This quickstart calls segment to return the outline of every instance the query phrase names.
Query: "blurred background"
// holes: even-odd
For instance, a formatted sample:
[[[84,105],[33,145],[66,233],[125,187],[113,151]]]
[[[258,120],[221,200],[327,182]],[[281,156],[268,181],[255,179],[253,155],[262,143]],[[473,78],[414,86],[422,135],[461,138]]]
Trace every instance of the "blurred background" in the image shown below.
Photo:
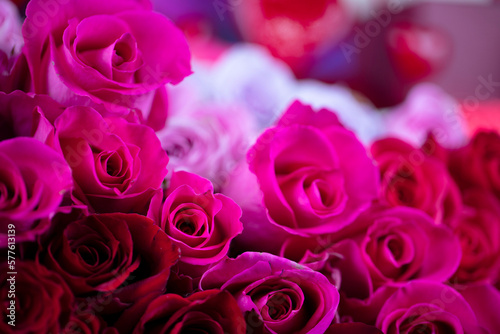
[[[418,144],[421,132],[428,131],[430,122],[444,133],[441,142],[450,146],[461,144],[458,133],[469,134],[480,127],[500,129],[500,5],[500,1],[491,0],[212,0],[153,0],[153,8],[171,18],[185,33],[191,46],[194,74],[172,92],[170,113],[183,109],[188,94],[191,100],[243,104],[257,117],[260,127],[269,126],[290,101],[298,97],[318,107],[329,107],[339,112],[344,122],[359,130],[358,134],[368,141],[382,134],[397,133]],[[13,1],[23,14],[26,1]],[[383,119],[362,116],[375,110]],[[407,131],[409,127],[419,127],[419,131]]]

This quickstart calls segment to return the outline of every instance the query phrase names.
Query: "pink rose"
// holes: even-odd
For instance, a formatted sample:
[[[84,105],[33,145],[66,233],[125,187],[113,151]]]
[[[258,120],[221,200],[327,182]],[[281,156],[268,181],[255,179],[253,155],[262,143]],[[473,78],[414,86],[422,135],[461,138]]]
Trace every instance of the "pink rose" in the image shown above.
[[[470,306],[466,301],[457,291],[450,287],[443,284],[431,281],[416,281],[409,282],[396,291],[385,303],[380,312],[377,319],[376,326],[381,329],[384,333],[390,334],[403,333],[421,333],[452,334],[486,334],[487,332],[478,325],[477,318]]]
[[[128,113],[133,108],[140,109],[150,125],[161,128],[166,118],[166,97],[165,84],[170,83],[176,84],[190,73],[190,55],[186,41],[181,31],[162,15],[151,11],[151,4],[147,1],[119,0],[105,1],[90,0],[84,3],[76,0],[60,0],[50,3],[43,0],[34,0],[29,2],[26,12],[27,17],[23,25],[23,34],[25,41],[25,53],[33,79],[34,92],[47,94],[65,105],[80,105],[89,103],[88,98],[96,105],[104,105],[110,112],[122,115]]]
[[[234,259],[228,259],[211,268],[201,277],[200,286],[203,290],[210,289],[220,289],[229,291],[236,299],[240,308],[244,312],[248,328],[254,329],[263,328],[265,333],[323,333],[332,323],[339,301],[339,295],[334,286],[321,274],[289,260],[266,253],[259,253],[247,252]]]
[[[491,191],[500,199],[500,134],[492,131],[490,132],[482,131],[476,133],[468,145],[450,153],[449,170],[458,185],[461,189],[465,189],[477,187]]]
[[[375,199],[378,193],[378,172],[363,146],[351,131],[344,128],[339,122],[335,114],[325,109],[316,112],[310,107],[294,102],[278,122],[276,126],[265,131],[250,150],[248,154],[250,169],[257,177],[263,196],[263,202],[268,211],[268,215],[271,223],[290,234],[306,236],[335,232],[348,225]]]
[[[184,274],[196,276],[195,271],[221,260],[227,255],[231,240],[241,233],[243,226],[240,221],[241,210],[237,204],[229,198],[221,194],[214,194],[213,186],[209,181],[197,175],[186,172],[174,172],[158,220],[158,224],[181,250],[180,265]]]
[[[51,148],[32,138],[19,137],[0,142],[0,247],[8,247],[8,234],[14,234],[16,243],[35,240],[36,236],[41,235],[50,227],[50,218],[56,213],[65,193],[72,188],[71,171],[63,156],[57,153]]]
[[[75,189],[73,193],[75,200],[83,202],[96,212],[127,212],[146,213],[153,195],[158,192],[167,173],[166,167],[168,158],[153,130],[147,126],[129,123],[123,119],[114,117],[104,119],[100,114],[90,107],[69,107],[55,122],[55,135],[66,160],[72,168],[75,185]]]
[[[478,189],[471,189],[464,192],[463,199],[465,206],[461,217],[456,224],[452,226],[455,234],[460,240],[462,251],[462,258],[460,264],[454,277],[457,282],[464,283],[479,282],[495,284],[498,278],[500,271],[500,202],[494,195],[489,192]]]
[[[382,183],[381,196],[390,206],[407,206],[417,208],[427,213],[439,223],[444,221],[449,223],[456,219],[461,210],[460,194],[458,188],[446,169],[446,165],[435,156],[441,150],[437,143],[431,138],[420,148],[416,148],[401,140],[393,138],[385,138],[374,143],[371,148],[372,154],[380,169]]]

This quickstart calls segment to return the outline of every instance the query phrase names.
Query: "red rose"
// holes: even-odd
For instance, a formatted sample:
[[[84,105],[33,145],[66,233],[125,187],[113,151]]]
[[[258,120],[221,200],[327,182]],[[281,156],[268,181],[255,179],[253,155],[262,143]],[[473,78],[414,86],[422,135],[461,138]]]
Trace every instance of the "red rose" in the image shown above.
[[[381,196],[390,206],[407,206],[417,208],[427,213],[438,222],[455,220],[461,209],[460,193],[456,185],[450,176],[444,163],[439,159],[435,155],[439,148],[434,140],[429,140],[420,148],[416,148],[401,140],[393,138],[386,138],[373,143],[371,150],[373,157],[377,162],[380,168],[382,184]]]
[[[242,334],[246,333],[246,326],[245,321],[236,301],[232,295],[226,291],[214,290],[209,290],[195,293],[186,298],[180,296],[175,294],[169,294],[161,296],[156,299],[149,304],[145,312],[134,329],[133,334],[150,333],[221,333]]]
[[[76,295],[84,296],[100,293],[95,302],[88,302],[80,307],[90,312],[100,311],[113,301],[119,303],[121,308],[147,294],[158,294],[164,293],[171,266],[178,260],[180,254],[178,249],[162,231],[148,218],[134,214],[115,214],[93,215],[69,224],[57,234],[53,236],[43,252],[39,254],[40,260],[63,277]]]

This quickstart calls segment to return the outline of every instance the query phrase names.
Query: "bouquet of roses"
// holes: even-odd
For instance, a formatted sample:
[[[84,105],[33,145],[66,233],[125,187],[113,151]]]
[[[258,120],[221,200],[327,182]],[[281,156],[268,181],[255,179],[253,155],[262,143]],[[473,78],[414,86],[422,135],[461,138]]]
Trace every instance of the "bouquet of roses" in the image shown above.
[[[420,145],[389,136],[367,145],[356,130],[356,120],[344,124],[345,114],[334,109],[316,108],[297,100],[280,107],[275,118],[257,111],[271,108],[254,95],[249,103],[224,102],[203,91],[183,93],[181,81],[191,73],[191,56],[184,33],[166,17],[153,11],[148,0],[30,0],[22,26],[10,3],[1,1],[5,18],[1,32],[0,121],[0,296],[2,303],[0,333],[435,333],[495,334],[500,328],[500,135],[493,131],[478,131],[466,145],[449,149],[440,144],[439,133],[430,133]]]

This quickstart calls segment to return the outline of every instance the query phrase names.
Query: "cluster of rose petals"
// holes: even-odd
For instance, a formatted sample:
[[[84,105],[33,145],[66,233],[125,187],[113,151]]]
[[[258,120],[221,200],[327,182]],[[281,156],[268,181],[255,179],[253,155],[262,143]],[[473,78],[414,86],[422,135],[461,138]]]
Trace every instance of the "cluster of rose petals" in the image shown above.
[[[439,223],[456,219],[461,209],[461,202],[459,189],[449,174],[445,163],[433,155],[441,149],[431,136],[420,148],[416,148],[401,140],[393,138],[387,138],[379,140],[372,145],[371,150],[373,157],[377,162],[380,169],[382,182],[381,197],[390,205],[395,206],[402,205],[417,208],[429,214]]]

